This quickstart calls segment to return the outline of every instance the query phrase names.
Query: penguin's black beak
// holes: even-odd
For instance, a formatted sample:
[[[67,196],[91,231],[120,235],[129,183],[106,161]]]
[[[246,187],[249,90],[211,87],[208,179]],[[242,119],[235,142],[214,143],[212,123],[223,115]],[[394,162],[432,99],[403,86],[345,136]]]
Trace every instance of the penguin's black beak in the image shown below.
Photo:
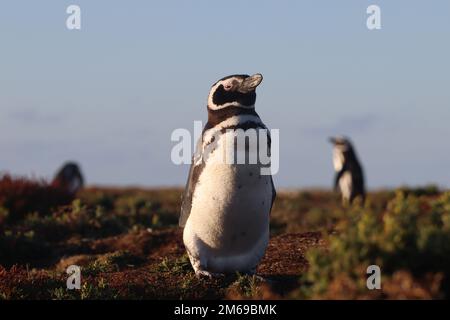
[[[336,138],[332,137],[328,137],[330,138],[328,139],[330,143],[335,144],[336,144]]]
[[[247,93],[255,90],[258,85],[262,82],[263,78],[263,77],[261,74],[257,73],[245,79],[240,85],[238,89],[239,92],[243,93]]]

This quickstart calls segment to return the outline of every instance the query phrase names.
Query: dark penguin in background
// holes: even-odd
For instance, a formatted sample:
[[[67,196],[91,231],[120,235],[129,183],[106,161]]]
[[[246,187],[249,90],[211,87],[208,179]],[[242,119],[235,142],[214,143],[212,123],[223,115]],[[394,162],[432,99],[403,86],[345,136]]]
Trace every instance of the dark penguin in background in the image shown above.
[[[64,190],[70,194],[76,194],[84,185],[84,180],[79,167],[76,163],[72,162],[66,162],[62,167],[57,173],[52,181],[52,185],[56,187],[60,188]]]
[[[334,182],[334,190],[340,190],[342,197],[343,204],[349,204],[357,197],[361,197],[363,202],[365,198],[365,191],[363,170],[352,145],[348,138],[342,137],[332,137],[328,140],[334,145],[333,152],[333,163],[336,174]]]
[[[208,121],[199,140],[189,174],[187,185],[183,195],[179,226],[184,227],[183,240],[192,266],[197,276],[211,277],[219,274],[240,272],[253,274],[267,247],[269,240],[269,227],[270,213],[275,196],[275,191],[270,170],[270,164],[264,164],[259,160],[254,163],[249,161],[244,163],[223,161],[225,155],[240,153],[248,158],[258,150],[270,150],[270,133],[255,111],[256,89],[263,79],[261,74],[250,75],[233,75],[221,79],[211,86],[208,98]],[[258,139],[257,144],[249,143],[240,144],[234,142],[239,132],[248,134],[257,132],[268,139]]]

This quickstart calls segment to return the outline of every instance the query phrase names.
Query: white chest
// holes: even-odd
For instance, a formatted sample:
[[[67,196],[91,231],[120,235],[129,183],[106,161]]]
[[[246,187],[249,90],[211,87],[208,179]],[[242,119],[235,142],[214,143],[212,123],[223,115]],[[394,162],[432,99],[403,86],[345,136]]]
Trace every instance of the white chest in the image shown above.
[[[342,170],[344,163],[345,159],[344,158],[343,152],[336,148],[333,151],[333,165],[336,172],[338,172]]]
[[[193,195],[191,211],[186,227],[197,235],[209,247],[220,250],[237,253],[251,249],[262,235],[266,235],[269,227],[269,218],[272,196],[271,176],[260,174],[261,164],[237,164],[223,161],[224,157],[233,158],[231,151],[234,147],[232,136],[232,132],[222,134],[216,144],[215,149],[207,160],[198,181]]]
[[[69,188],[69,192],[74,193],[78,191],[81,188],[82,184],[79,178],[77,177],[70,181]]]

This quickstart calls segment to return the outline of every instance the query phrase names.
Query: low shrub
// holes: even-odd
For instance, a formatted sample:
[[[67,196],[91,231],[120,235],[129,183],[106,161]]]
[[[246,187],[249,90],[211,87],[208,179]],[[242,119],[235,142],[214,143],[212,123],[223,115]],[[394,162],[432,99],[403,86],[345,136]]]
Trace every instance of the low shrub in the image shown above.
[[[37,212],[42,215],[50,214],[53,208],[70,203],[73,199],[73,195],[61,188],[56,187],[49,184],[43,180],[33,180],[25,178],[14,178],[8,175],[3,175],[0,180],[0,207],[8,212],[7,220],[11,222],[22,219],[29,213]]]
[[[441,279],[440,290],[429,290],[437,298],[450,296],[449,286],[450,272],[450,193],[446,193],[436,198],[406,194],[400,189],[389,203],[385,211],[378,212],[368,207],[363,208],[353,207],[346,219],[340,223],[335,234],[328,236],[327,240],[328,244],[327,248],[316,248],[309,251],[307,256],[310,266],[306,273],[302,278],[303,288],[299,294],[305,297],[325,297],[329,298],[332,291],[335,298],[342,298],[338,291],[335,283],[340,283],[345,298],[349,295],[349,289],[353,297],[364,297],[369,293],[365,283],[367,278],[366,269],[369,265],[378,265],[381,269],[384,282],[392,283],[394,275],[404,271],[416,284],[426,278]],[[381,290],[382,297],[391,297],[393,293]],[[437,287],[434,280],[433,287]]]

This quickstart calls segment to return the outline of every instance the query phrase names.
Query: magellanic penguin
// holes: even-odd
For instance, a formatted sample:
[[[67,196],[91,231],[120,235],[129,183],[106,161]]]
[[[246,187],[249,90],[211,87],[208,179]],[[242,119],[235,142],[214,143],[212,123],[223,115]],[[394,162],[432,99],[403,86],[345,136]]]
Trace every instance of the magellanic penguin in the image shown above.
[[[344,137],[332,137],[328,140],[334,145],[333,152],[333,163],[336,174],[334,182],[334,188],[337,192],[339,188],[342,196],[343,205],[349,204],[357,197],[361,197],[363,202],[365,198],[365,191],[363,169],[359,162],[353,147],[349,139]]]
[[[64,190],[70,194],[75,194],[82,188],[84,184],[84,180],[79,167],[76,163],[70,162],[66,162],[62,167],[56,174],[52,182],[53,186]]]
[[[262,80],[262,74],[249,75],[233,75],[218,80],[210,89],[207,107],[208,119],[197,145],[183,196],[179,225],[184,228],[183,239],[192,266],[197,276],[211,277],[216,275],[239,272],[254,274],[257,266],[264,254],[269,240],[269,223],[270,213],[276,194],[268,162],[269,173],[261,174],[264,166],[267,170],[267,163],[263,164],[260,160],[251,162],[250,158],[261,149],[268,150],[267,154],[270,162],[270,133],[255,111],[256,94],[255,90]],[[250,136],[259,133],[264,139],[258,137],[256,145],[247,141],[244,136],[244,144],[236,142],[242,134]],[[236,155],[245,155],[245,161],[236,159]]]

